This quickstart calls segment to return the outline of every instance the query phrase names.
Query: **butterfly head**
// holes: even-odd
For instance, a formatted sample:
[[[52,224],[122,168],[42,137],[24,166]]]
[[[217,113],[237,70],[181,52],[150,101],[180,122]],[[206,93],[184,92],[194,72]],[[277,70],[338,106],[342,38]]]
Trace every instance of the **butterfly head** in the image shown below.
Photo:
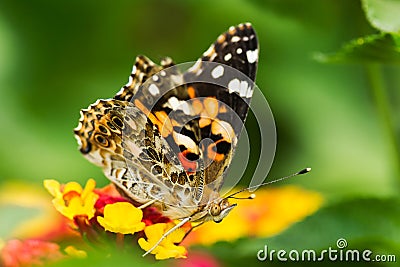
[[[208,211],[209,216],[211,217],[214,222],[218,223],[222,221],[237,204],[230,204],[228,200],[229,199],[223,198],[225,199],[221,199],[219,202],[215,202],[210,205]]]
[[[268,182],[255,186],[253,186],[237,191],[230,195],[217,201],[211,203],[208,207],[208,215],[214,222],[218,223],[222,221],[237,204],[230,204],[228,199],[254,199],[256,194],[251,194],[246,197],[237,197],[236,195],[241,193],[247,191],[258,188],[258,187],[266,185],[280,181],[299,175],[307,173],[312,170],[311,168],[307,168],[288,176],[284,177]]]

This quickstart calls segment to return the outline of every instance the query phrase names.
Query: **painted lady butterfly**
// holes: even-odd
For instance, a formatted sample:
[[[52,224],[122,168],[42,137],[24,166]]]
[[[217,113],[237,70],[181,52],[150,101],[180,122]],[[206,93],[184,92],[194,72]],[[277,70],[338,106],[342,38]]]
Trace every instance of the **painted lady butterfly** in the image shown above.
[[[236,204],[230,204],[227,197],[220,197],[219,192],[233,156],[236,145],[246,117],[252,95],[258,60],[258,43],[256,34],[250,23],[236,25],[220,35],[200,59],[187,70],[183,71],[168,58],[162,60],[160,66],[143,56],[138,56],[127,84],[111,99],[99,100],[82,111],[78,127],[74,131],[79,144],[81,153],[91,162],[101,167],[106,175],[125,195],[138,202],[151,204],[158,207],[165,217],[182,220],[172,231],[187,222],[203,222],[211,220],[219,222],[229,213]]]

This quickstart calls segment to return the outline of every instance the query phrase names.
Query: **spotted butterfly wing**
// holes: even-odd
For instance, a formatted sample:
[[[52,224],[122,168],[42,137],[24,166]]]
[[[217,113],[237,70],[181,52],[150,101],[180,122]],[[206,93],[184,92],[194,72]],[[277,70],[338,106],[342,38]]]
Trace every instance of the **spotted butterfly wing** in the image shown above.
[[[144,112],[163,138],[167,140],[168,145],[180,161],[180,172],[169,172],[166,167],[164,178],[170,189],[166,194],[179,201],[171,201],[182,211],[182,203],[196,207],[206,204],[216,198],[227,168],[231,162],[232,156],[246,116],[253,89],[253,82],[257,65],[258,44],[254,30],[249,24],[242,24],[230,29],[219,37],[189,71],[181,74],[174,67],[154,75],[153,82],[143,84],[140,91],[131,99],[132,103]],[[171,181],[179,186],[182,190],[170,185]],[[154,164],[161,163],[154,160]],[[183,177],[177,181],[176,177]],[[179,190],[184,193],[178,195]]]
[[[194,98],[204,98],[203,105],[207,115],[210,115],[211,111],[217,102],[219,109],[209,116],[210,120],[200,120],[201,134],[202,139],[208,138],[213,141],[209,146],[203,149],[213,161],[205,171],[206,180],[210,185],[210,191],[219,191],[221,185],[227,168],[232,160],[233,153],[244,124],[253,92],[258,60],[258,43],[255,31],[250,24],[241,24],[235,27],[230,27],[228,31],[220,35],[215,43],[212,44],[189,72],[185,73],[185,79],[187,82],[199,80],[205,80],[209,83],[193,83],[190,88],[194,89]],[[216,63],[211,64],[207,62]]]
[[[158,200],[160,207],[166,215],[172,218],[181,218],[198,214],[197,218],[203,217],[205,213],[200,213],[209,202],[218,197],[218,191],[233,155],[234,148],[248,110],[248,106],[252,93],[252,82],[256,74],[258,46],[255,33],[250,24],[239,24],[220,36],[217,40],[196,64],[183,74],[168,59],[160,67],[143,57],[139,57],[136,63],[129,82],[112,100],[103,100],[83,110],[80,124],[75,131],[81,146],[81,151],[93,162],[103,167],[106,176],[134,200],[144,202],[154,199]]]

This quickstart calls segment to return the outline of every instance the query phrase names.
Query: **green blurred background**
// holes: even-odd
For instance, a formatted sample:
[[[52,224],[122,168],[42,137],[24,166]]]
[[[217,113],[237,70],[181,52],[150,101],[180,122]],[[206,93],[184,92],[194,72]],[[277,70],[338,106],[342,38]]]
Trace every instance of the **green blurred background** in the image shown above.
[[[270,176],[279,177],[310,165],[314,172],[290,182],[322,193],[327,200],[326,206],[354,201],[365,215],[364,222],[387,221],[383,216],[391,216],[391,231],[386,233],[386,226],[375,225],[380,230],[364,243],[357,238],[363,248],[376,239],[383,251],[399,251],[400,223],[398,210],[390,214],[373,214],[385,209],[385,203],[396,201],[399,190],[399,170],[393,138],[399,130],[400,78],[399,68],[396,64],[375,66],[384,80],[389,100],[388,107],[393,120],[391,133],[382,117],[371,86],[370,68],[364,64],[323,64],[313,59],[315,52],[329,53],[337,51],[351,40],[378,32],[368,23],[359,0],[319,0],[187,1],[97,1],[1,0],[0,6],[0,109],[2,138],[0,138],[0,183],[19,181],[40,185],[45,177],[65,181],[76,180],[82,182],[93,176],[101,186],[107,183],[100,169],[87,162],[78,151],[72,130],[78,123],[79,111],[100,98],[111,98],[127,80],[136,55],[143,54],[157,62],[164,56],[170,56],[177,62],[193,61],[229,26],[248,21],[254,25],[259,37],[260,55],[257,83],[268,100],[276,120],[278,137],[277,152]],[[356,199],[367,199],[373,203],[383,200],[382,206],[363,211],[366,205]],[[297,230],[299,239],[308,239],[309,233],[302,233]],[[251,116],[247,126],[255,128],[256,123]],[[331,245],[341,236],[333,234]],[[333,208],[337,212],[336,217],[340,221],[340,208]],[[328,223],[326,215],[320,224]],[[318,224],[318,215],[314,220]]]

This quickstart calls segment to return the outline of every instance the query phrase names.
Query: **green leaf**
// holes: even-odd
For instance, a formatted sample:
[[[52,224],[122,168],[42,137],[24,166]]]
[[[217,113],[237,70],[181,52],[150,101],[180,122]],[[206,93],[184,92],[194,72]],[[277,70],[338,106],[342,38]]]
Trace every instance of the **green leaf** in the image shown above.
[[[362,0],[363,8],[366,14],[367,18],[373,27],[383,32],[389,33],[400,34],[400,15],[399,17],[400,9],[400,0]]]
[[[255,258],[258,251],[263,249],[266,244],[269,251],[273,249],[277,251],[282,249],[288,252],[293,249],[300,251],[310,249],[312,249],[318,252],[328,248],[337,249],[337,240],[343,237],[347,243],[346,249],[357,249],[361,251],[367,249],[372,250],[375,254],[380,253],[393,254],[398,252],[400,247],[400,199],[358,199],[344,202],[328,207],[322,209],[318,212],[290,228],[282,234],[270,238],[248,239],[241,239],[234,243],[217,243],[212,250],[217,255],[225,260],[232,260],[244,258]],[[236,253],[229,253],[234,250]]]
[[[337,52],[332,54],[318,53],[314,53],[314,59],[323,63],[372,63],[395,64],[400,64],[400,47],[398,44],[398,39],[389,34],[377,34],[375,35],[371,35],[361,38],[356,39],[345,45]]]

